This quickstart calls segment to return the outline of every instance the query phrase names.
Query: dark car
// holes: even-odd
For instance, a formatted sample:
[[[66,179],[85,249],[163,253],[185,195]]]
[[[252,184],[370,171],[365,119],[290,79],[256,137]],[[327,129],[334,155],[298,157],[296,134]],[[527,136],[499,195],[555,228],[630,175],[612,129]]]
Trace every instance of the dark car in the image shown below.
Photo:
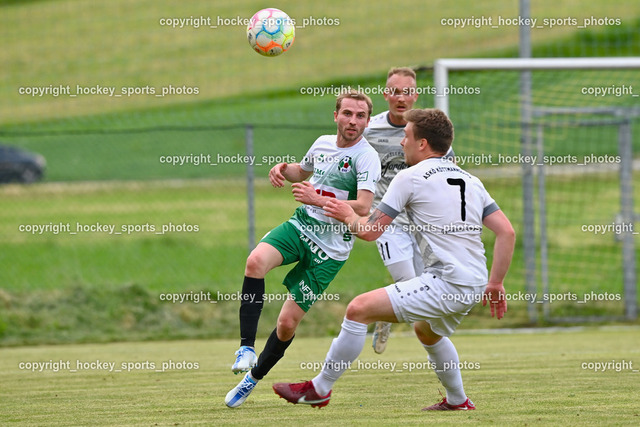
[[[46,165],[46,160],[42,155],[30,152],[20,148],[9,146],[0,145],[0,183],[8,183],[12,182],[27,183],[32,183],[42,179]]]

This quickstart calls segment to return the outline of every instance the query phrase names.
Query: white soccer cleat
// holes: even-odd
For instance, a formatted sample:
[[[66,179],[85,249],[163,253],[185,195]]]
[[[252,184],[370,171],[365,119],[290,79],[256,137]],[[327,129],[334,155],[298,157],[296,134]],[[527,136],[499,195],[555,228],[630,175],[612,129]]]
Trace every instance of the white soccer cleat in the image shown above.
[[[383,353],[385,351],[388,339],[390,335],[391,323],[387,322],[377,321],[375,327],[372,342],[372,346],[375,352],[379,354]]]
[[[257,364],[258,358],[253,347],[242,346],[235,352],[236,358],[236,362],[232,365],[231,370],[236,374],[243,372],[247,372]]]
[[[244,377],[242,381],[226,395],[225,399],[225,403],[228,407],[233,408],[237,407],[243,404],[257,384],[257,381],[253,379],[248,372]]]

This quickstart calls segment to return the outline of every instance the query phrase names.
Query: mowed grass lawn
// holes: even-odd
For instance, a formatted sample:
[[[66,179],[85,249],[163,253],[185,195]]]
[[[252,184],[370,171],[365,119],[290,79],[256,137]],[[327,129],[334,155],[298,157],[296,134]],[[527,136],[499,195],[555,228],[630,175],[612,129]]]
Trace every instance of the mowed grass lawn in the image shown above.
[[[127,111],[179,104],[190,104],[218,98],[275,90],[298,90],[302,87],[340,81],[346,76],[383,75],[392,65],[428,65],[437,57],[496,56],[496,52],[514,52],[518,38],[518,28],[512,25],[464,29],[442,24],[442,19],[457,17],[515,17],[518,13],[518,3],[432,1],[407,0],[398,5],[376,2],[366,5],[329,0],[320,6],[285,0],[277,4],[302,27],[305,18],[330,19],[334,25],[307,25],[296,30],[296,40],[291,50],[277,59],[262,57],[252,52],[246,40],[246,22],[229,25],[172,28],[159,22],[164,18],[210,18],[214,25],[221,19],[247,19],[265,6],[264,2],[252,0],[231,3],[203,1],[157,3],[152,0],[131,1],[125,0],[22,1],[9,7],[0,2],[0,33],[6,42],[0,53],[0,63],[5,64],[0,71],[0,121],[2,125],[117,111]],[[122,87],[161,89],[168,86],[198,88],[198,94],[160,97],[145,95],[117,98],[96,95],[35,97],[19,94],[19,88],[60,86],[72,87],[113,86],[120,92]],[[592,1],[587,9],[573,4],[560,5],[555,0],[538,0],[531,12],[536,17],[602,17],[620,14],[620,7],[604,0]],[[548,43],[573,34],[576,27],[560,25],[535,32],[534,43]],[[639,16],[640,6],[632,1],[624,5],[625,18]],[[593,32],[600,33],[607,28],[592,27]],[[634,21],[623,19],[625,27]]]
[[[223,291],[236,290],[248,251],[247,200],[245,183],[241,180],[177,180],[169,181],[48,184],[29,186],[7,186],[0,189],[0,194],[4,202],[0,208],[0,258],[4,267],[0,272],[1,287],[11,291],[51,290],[75,286],[119,287],[124,284],[138,284],[152,291],[188,291],[211,285]],[[590,247],[595,251],[615,258],[621,248],[614,238],[582,232],[580,223],[610,223],[617,212],[618,184],[614,175],[595,175],[589,188],[594,199],[608,201],[603,205],[594,205],[585,198],[576,196],[585,177],[551,180],[548,192],[551,229],[551,250],[575,247]],[[386,271],[379,261],[375,244],[358,240],[354,252],[339,276],[353,292],[363,291],[387,282]],[[256,180],[256,240],[289,217],[298,205],[288,189],[273,189],[264,177]],[[485,179],[486,187],[512,221],[521,238],[522,206],[520,180]],[[522,239],[518,239],[513,271],[508,280],[514,290],[524,290],[520,268]],[[490,266],[493,241],[491,233],[483,234]],[[616,291],[615,284],[602,284],[602,290]],[[284,274],[276,270],[272,274],[275,281],[280,281]],[[636,198],[640,197],[640,187],[635,186]],[[555,264],[562,263],[563,259],[554,259]],[[584,286],[585,293],[594,289]],[[556,218],[576,219],[562,221]],[[61,227],[58,233],[53,226]]]
[[[168,181],[46,184],[24,187],[11,185],[0,190],[4,202],[0,210],[0,330],[0,345],[12,346],[30,343],[58,343],[187,338],[224,338],[237,336],[237,300],[230,299],[240,291],[246,257],[248,253],[245,183],[237,180]],[[550,243],[551,294],[571,293],[580,300],[589,292],[616,294],[619,300],[581,302],[560,299],[549,306],[554,316],[583,315],[621,316],[623,311],[620,244],[609,235],[580,232],[580,222],[554,223]],[[333,299],[318,302],[318,307],[309,314],[312,323],[301,326],[301,332],[317,336],[334,333],[349,301],[356,295],[392,282],[381,261],[375,244],[357,241],[352,255],[326,294]],[[520,182],[487,180],[486,186],[515,225],[519,238],[511,269],[505,284],[510,296],[510,316],[495,326],[508,327],[530,325],[527,308],[522,242]],[[549,214],[554,218],[584,218],[585,223],[607,224],[616,212],[615,194],[618,183],[602,176],[591,193],[596,200],[613,200],[605,206],[575,200],[551,205]],[[289,217],[297,205],[287,189],[273,189],[264,178],[256,181],[256,239]],[[19,228],[26,226],[50,226],[63,224],[73,231],[79,226],[112,226],[120,235],[99,231],[32,234]],[[268,275],[266,292],[275,296],[287,292],[281,283],[289,267],[276,269]],[[272,330],[282,299],[267,304],[259,332],[264,337]],[[495,327],[486,310],[479,307],[471,312],[466,326],[470,328]],[[218,305],[189,301],[192,293],[209,292]],[[493,243],[492,233],[483,233],[490,266]],[[185,303],[171,303],[160,297],[167,292],[187,299]],[[162,226],[184,227],[161,234]],[[130,235],[122,231],[124,226],[136,228]],[[550,192],[550,196],[566,198],[563,192]],[[313,327],[313,322],[328,323],[326,328]]]
[[[444,391],[433,372],[425,368],[426,353],[414,337],[393,335],[384,355],[376,355],[367,343],[359,359],[335,386],[330,405],[320,410],[289,404],[274,394],[270,387],[274,382],[307,380],[317,374],[307,364],[323,361],[332,339],[297,337],[284,358],[258,386],[245,404],[235,410],[224,406],[224,395],[241,379],[229,370],[237,343],[229,340],[23,347],[0,350],[0,423],[4,425],[18,424],[41,425],[226,425],[247,423],[265,425],[637,425],[640,415],[637,397],[640,390],[640,351],[637,346],[638,328],[609,328],[504,334],[460,334],[453,337],[459,352],[466,392],[478,407],[475,412],[427,413],[419,410],[439,400],[438,390]],[[61,362],[59,371],[26,369],[33,362]],[[117,372],[95,365],[99,362],[115,363]],[[603,363],[603,369],[595,370],[595,362]]]

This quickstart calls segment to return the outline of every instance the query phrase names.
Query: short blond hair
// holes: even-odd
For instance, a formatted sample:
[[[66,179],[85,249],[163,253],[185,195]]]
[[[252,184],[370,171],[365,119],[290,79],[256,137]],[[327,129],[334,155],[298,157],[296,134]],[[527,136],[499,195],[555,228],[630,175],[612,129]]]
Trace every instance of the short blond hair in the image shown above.
[[[336,112],[340,111],[342,100],[346,98],[350,98],[359,101],[364,101],[367,103],[368,111],[368,117],[370,117],[373,109],[372,104],[370,97],[363,93],[353,89],[348,90],[350,91],[345,91],[339,94],[336,100]]]
[[[394,67],[389,70],[387,77],[387,80],[394,75],[398,74],[404,76],[411,77],[415,80],[417,80],[415,71],[411,68],[407,67]]]

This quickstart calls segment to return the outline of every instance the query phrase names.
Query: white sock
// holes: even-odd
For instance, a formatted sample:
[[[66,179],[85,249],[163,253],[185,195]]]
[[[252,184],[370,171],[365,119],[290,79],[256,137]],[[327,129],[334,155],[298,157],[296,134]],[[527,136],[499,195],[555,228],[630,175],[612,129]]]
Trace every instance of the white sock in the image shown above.
[[[251,375],[251,371],[249,371],[248,373],[247,371],[247,376],[255,383],[257,384],[259,381],[258,379],[254,378],[252,374]]]
[[[464,403],[467,397],[464,391],[460,370],[459,357],[454,345],[449,338],[443,337],[435,344],[430,346],[423,345],[428,353],[428,359],[435,367],[435,372],[446,391],[447,402],[452,405],[458,405]]]
[[[322,370],[312,381],[315,389],[318,394],[325,397],[332,389],[334,384],[359,355],[363,348],[365,343],[367,330],[367,325],[357,322],[349,320],[345,317],[342,324],[342,328],[337,338],[334,339],[328,353]]]

